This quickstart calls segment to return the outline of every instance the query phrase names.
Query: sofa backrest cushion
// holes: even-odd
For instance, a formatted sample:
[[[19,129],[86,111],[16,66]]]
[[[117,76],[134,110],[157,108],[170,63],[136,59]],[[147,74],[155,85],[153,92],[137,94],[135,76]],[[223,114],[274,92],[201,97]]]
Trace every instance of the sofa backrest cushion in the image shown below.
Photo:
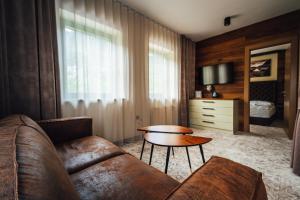
[[[7,164],[0,164],[0,171],[2,176],[2,171],[8,174],[0,177],[0,182],[10,184],[8,189],[2,188],[0,187],[0,199],[54,199],[79,199],[78,195],[72,183],[68,174],[64,168],[62,162],[59,158],[54,146],[43,130],[32,120],[25,116],[20,115],[16,115],[0,120],[0,161]]]

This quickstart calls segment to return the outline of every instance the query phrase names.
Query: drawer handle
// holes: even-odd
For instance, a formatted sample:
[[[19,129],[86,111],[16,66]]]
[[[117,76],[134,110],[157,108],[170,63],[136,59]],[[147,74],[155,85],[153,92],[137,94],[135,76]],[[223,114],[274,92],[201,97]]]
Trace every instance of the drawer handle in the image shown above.
[[[213,101],[202,101],[205,103],[216,103]]]
[[[204,123],[214,124],[214,122],[206,121],[201,121]]]
[[[201,109],[208,110],[216,110],[213,108],[203,108]]]
[[[205,114],[201,114],[204,116],[211,117],[216,117],[213,115]]]

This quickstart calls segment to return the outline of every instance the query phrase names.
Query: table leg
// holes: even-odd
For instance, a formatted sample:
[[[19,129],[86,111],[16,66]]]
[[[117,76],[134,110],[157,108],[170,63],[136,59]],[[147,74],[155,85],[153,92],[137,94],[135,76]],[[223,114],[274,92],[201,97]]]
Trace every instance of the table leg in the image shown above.
[[[190,170],[192,170],[190,159],[189,154],[188,147],[186,147],[186,151],[189,164]]]
[[[168,147],[167,150],[166,164],[165,167],[165,174],[167,174],[168,167],[170,152],[170,148],[172,147]]]
[[[140,160],[142,160],[143,153],[145,144],[145,138],[143,141],[140,157]]]
[[[154,147],[153,143],[151,146],[151,150],[149,162],[149,165],[151,165],[153,152]]]
[[[205,159],[203,150],[202,145],[199,145],[200,149],[200,152],[202,157],[203,165],[205,163]]]
[[[174,149],[175,148],[171,147],[172,149],[172,153],[174,158]]]

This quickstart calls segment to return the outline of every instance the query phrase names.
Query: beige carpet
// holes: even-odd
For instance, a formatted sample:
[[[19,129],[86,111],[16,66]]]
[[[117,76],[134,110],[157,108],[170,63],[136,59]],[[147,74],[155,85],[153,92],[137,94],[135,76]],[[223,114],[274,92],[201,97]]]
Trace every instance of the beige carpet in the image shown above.
[[[268,196],[270,200],[293,200],[300,199],[300,177],[293,174],[290,166],[290,162],[292,141],[289,140],[281,128],[257,126],[252,125],[251,129],[253,133],[242,133],[235,135],[218,131],[198,130],[194,129],[194,134],[213,138],[213,141],[203,146],[206,159],[207,160],[213,155],[222,156],[251,167],[263,173],[263,179],[266,185]],[[168,174],[178,181],[182,181],[191,174],[188,163],[186,153],[184,148],[175,148],[175,157],[171,156],[170,159]],[[155,146],[152,161],[152,166],[164,172],[166,153],[166,148]],[[199,147],[191,147],[189,148],[193,171],[203,164],[200,155]],[[142,142],[142,140],[123,145],[122,148],[133,155],[139,158]],[[150,151],[150,146],[148,143],[145,147],[143,161],[148,163]]]

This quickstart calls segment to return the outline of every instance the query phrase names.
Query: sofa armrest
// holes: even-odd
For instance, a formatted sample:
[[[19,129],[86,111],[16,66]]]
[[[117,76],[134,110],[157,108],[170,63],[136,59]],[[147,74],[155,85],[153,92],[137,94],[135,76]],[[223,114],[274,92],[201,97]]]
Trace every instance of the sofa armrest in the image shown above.
[[[66,142],[72,140],[88,136],[92,136],[92,119],[87,117],[77,117],[73,118],[68,118],[54,119],[38,121],[37,122],[47,134],[52,141],[55,145]]]
[[[185,200],[208,200],[213,199],[236,200],[267,200],[267,196],[265,187],[263,182],[261,173],[254,170],[248,167],[224,158],[213,156],[209,161],[196,171],[188,178],[175,189],[166,199],[172,200],[176,199]]]

